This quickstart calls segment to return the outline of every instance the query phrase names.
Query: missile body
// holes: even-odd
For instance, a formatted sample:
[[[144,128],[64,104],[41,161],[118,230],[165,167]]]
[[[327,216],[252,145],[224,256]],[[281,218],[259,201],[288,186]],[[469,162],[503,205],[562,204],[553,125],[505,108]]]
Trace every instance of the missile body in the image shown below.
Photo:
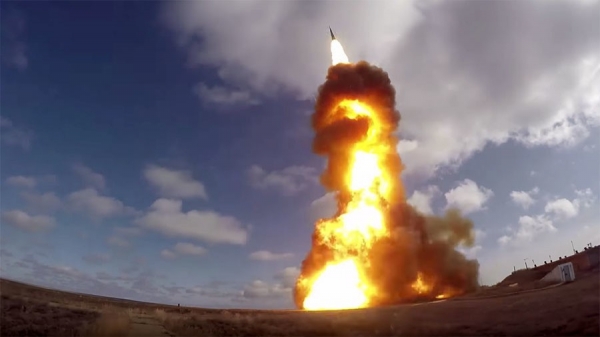
[[[332,41],[333,40],[337,39],[336,38],[330,26],[329,28]]]

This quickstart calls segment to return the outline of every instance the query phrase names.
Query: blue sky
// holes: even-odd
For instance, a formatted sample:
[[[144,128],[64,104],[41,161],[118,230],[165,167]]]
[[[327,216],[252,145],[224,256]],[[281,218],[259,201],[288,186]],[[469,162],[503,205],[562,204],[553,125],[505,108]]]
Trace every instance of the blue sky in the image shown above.
[[[407,167],[402,177],[411,203],[425,213],[441,214],[448,207],[458,207],[476,224],[477,245],[461,249],[481,262],[480,279],[485,285],[497,282],[527,258],[537,262],[571,253],[571,241],[580,249],[589,242],[598,244],[600,160],[598,154],[600,116],[599,1],[437,2],[417,6],[411,2],[355,1],[342,8],[334,2],[180,2],[2,2],[0,167],[1,189],[1,276],[53,287],[144,300],[212,307],[291,308],[291,288],[309,246],[314,220],[333,211],[332,199],[317,182],[325,161],[311,153],[312,134],[309,125],[312,100],[330,62],[327,26],[331,24],[351,60],[365,59],[387,69],[396,87],[398,107],[402,115],[398,149]]]

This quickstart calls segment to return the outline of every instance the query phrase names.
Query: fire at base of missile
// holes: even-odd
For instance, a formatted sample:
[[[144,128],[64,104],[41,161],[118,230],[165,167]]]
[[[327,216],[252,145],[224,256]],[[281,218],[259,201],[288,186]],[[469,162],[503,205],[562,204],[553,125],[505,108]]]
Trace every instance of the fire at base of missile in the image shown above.
[[[332,60],[325,82],[320,86],[311,124],[315,132],[313,151],[328,158],[327,166],[321,177],[321,183],[329,191],[335,192],[338,208],[333,218],[317,220],[312,240],[312,246],[301,266],[301,272],[294,290],[294,300],[298,308],[309,310],[348,309],[400,303],[421,298],[435,299],[459,295],[476,290],[479,266],[476,260],[469,260],[455,249],[460,245],[472,246],[474,242],[473,223],[454,210],[448,210],[444,217],[424,216],[407,203],[400,175],[404,166],[396,149],[398,140],[395,135],[401,116],[395,107],[395,90],[386,72],[364,61],[351,63],[330,27]]]

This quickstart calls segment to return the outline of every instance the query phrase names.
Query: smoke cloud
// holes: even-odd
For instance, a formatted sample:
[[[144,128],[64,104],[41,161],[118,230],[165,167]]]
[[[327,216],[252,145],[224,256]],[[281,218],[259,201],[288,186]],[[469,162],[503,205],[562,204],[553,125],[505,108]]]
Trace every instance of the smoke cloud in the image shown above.
[[[321,177],[321,183],[327,190],[337,193],[338,212],[334,217],[343,214],[352,196],[345,179],[352,157],[353,145],[366,137],[373,121],[366,117],[351,117],[338,107],[341,100],[359,100],[368,104],[377,116],[373,118],[384,131],[377,142],[384,149],[383,164],[389,177],[391,196],[381,201],[386,226],[390,235],[377,240],[369,250],[369,262],[362,271],[377,290],[376,296],[369,301],[371,306],[394,304],[443,293],[452,296],[474,291],[478,286],[478,275],[479,265],[477,261],[468,259],[456,249],[460,244],[467,247],[474,245],[473,222],[463,217],[458,210],[450,209],[441,217],[423,215],[407,203],[400,175],[404,167],[396,150],[397,138],[393,135],[400,121],[400,114],[396,109],[395,92],[387,73],[380,68],[362,61],[354,64],[338,64],[329,68],[326,80],[319,88],[311,125],[316,133],[313,144],[313,152],[328,157],[328,164]],[[323,243],[320,232],[315,230],[312,239],[312,246],[301,267],[301,276],[309,276],[319,272],[335,257],[331,247]],[[298,281],[293,293],[296,306],[301,309],[309,290]],[[418,293],[412,286],[419,277],[429,288],[426,293]]]

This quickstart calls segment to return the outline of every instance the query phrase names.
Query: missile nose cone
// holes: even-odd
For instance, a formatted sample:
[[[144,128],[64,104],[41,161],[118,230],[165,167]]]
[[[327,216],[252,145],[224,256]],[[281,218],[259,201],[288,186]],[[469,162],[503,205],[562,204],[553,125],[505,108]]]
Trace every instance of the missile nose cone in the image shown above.
[[[330,26],[329,27],[331,38],[333,40],[337,39],[336,38]]]

